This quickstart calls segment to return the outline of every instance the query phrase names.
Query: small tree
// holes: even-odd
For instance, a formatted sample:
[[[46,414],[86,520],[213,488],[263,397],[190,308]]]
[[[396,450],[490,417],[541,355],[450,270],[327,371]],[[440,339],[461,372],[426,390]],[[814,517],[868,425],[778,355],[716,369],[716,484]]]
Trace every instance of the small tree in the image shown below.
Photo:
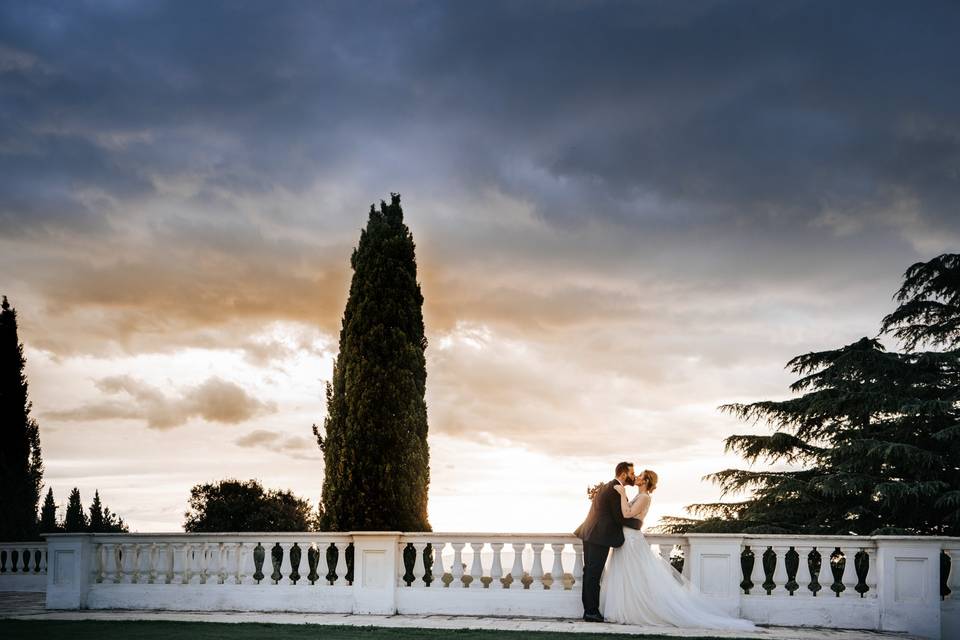
[[[52,488],[50,488],[47,493],[41,511],[39,530],[40,533],[55,533],[61,530],[60,525],[57,520],[57,506],[55,503]]]
[[[88,522],[82,506],[80,494],[78,488],[74,487],[69,496],[67,507],[63,524],[63,531],[69,533],[87,532],[88,528]]]
[[[103,532],[105,522],[103,509],[98,490],[95,490],[95,496],[89,508],[89,532]]]
[[[184,531],[189,532],[302,531],[316,530],[316,516],[312,511],[309,501],[295,496],[289,491],[265,490],[258,480],[243,482],[236,479],[228,479],[212,484],[195,485],[191,490],[189,509],[185,514]]]

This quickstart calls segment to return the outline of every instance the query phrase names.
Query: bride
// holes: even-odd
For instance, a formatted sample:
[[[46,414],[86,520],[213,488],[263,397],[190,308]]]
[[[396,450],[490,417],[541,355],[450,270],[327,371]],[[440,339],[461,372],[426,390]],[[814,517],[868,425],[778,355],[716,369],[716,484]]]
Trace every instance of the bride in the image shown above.
[[[668,626],[738,630],[758,630],[751,621],[730,616],[717,608],[690,581],[675,570],[669,562],[653,551],[640,530],[624,527],[625,542],[621,547],[612,549],[602,575],[600,598],[600,606],[604,620],[611,622],[648,626]],[[658,480],[657,473],[645,469],[635,481],[640,493],[628,503],[623,485],[615,487],[621,497],[621,508],[625,518],[644,518],[650,506],[652,493],[656,488]]]

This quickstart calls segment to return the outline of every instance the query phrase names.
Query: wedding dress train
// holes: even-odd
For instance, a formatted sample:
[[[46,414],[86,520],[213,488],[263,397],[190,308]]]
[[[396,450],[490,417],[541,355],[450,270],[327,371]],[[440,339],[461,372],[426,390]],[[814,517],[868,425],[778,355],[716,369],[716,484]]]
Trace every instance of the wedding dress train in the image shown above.
[[[624,527],[625,542],[621,547],[612,549],[601,578],[600,607],[604,619],[609,622],[648,626],[668,626],[745,631],[758,629],[753,622],[726,614],[705,596],[685,577],[674,570],[669,562],[653,551],[641,531]]]

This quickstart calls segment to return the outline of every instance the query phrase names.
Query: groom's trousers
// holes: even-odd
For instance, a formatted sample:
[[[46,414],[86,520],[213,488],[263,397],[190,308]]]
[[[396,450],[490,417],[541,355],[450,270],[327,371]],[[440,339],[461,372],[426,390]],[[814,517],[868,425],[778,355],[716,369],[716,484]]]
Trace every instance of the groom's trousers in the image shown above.
[[[600,614],[599,608],[600,600],[600,581],[609,552],[610,547],[592,543],[584,540],[583,545],[584,560],[582,594],[582,601],[585,614]]]

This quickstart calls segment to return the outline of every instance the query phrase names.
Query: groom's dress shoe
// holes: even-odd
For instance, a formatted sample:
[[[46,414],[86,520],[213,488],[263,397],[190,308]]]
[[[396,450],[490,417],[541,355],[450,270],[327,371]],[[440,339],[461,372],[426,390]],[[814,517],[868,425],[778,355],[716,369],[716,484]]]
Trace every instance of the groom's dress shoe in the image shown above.
[[[601,614],[589,614],[585,613],[583,616],[583,620],[589,622],[597,622],[601,623],[605,621]]]

